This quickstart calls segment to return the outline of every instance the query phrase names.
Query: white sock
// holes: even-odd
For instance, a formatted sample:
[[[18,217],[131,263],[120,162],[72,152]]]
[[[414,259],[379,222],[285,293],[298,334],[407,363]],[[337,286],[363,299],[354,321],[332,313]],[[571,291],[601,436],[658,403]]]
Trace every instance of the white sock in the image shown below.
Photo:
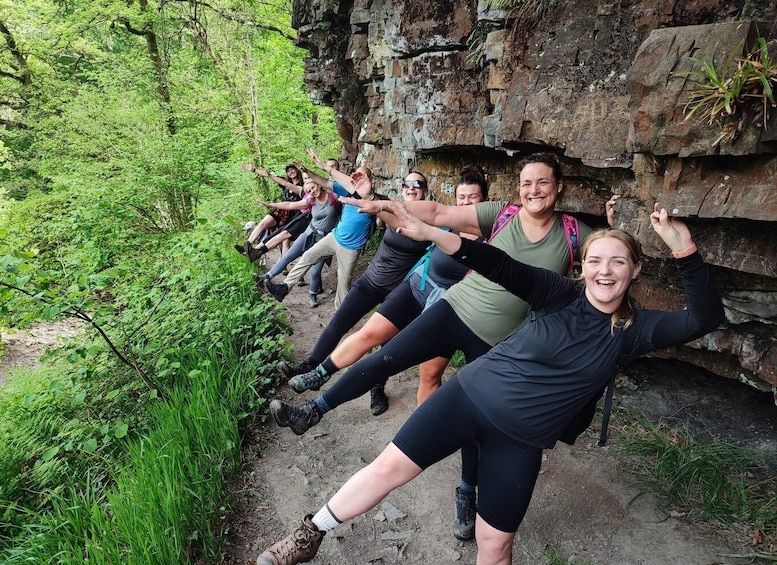
[[[342,522],[332,513],[327,504],[325,505],[313,516],[312,521],[320,531],[325,532],[331,531],[333,529]]]

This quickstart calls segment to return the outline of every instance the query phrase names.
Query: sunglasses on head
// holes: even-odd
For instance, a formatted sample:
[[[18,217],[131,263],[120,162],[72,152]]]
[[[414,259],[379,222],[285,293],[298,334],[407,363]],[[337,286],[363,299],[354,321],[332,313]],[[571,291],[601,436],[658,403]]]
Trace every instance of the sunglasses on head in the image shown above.
[[[423,181],[415,180],[404,180],[403,183],[403,187],[408,188],[412,187],[415,188],[425,188],[427,184]]]

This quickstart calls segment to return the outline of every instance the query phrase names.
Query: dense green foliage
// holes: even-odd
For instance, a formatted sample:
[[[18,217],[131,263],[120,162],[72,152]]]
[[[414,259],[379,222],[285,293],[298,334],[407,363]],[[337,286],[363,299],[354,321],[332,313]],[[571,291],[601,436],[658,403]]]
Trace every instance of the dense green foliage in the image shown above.
[[[255,293],[247,263],[231,250],[243,221],[264,215],[251,204],[257,198],[274,199],[275,184],[258,184],[238,166],[245,160],[278,172],[312,145],[325,155],[339,154],[332,112],[309,103],[302,80],[304,52],[293,46],[289,2],[198,3],[7,0],[0,2],[0,104],[2,108],[0,156],[0,326],[18,326],[65,318],[83,321],[84,335],[55,353],[46,369],[18,371],[0,393],[0,558],[1,562],[184,563],[200,557],[215,564],[220,558],[226,483],[240,461],[240,427],[263,417],[265,400],[274,386],[268,367],[289,350],[281,310]]]

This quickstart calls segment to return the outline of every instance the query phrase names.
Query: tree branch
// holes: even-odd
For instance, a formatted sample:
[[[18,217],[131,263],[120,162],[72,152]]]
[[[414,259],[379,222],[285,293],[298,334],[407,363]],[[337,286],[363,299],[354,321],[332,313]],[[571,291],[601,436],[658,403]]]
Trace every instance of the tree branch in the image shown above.
[[[68,310],[63,312],[65,315],[79,319],[89,324],[96,330],[106,343],[110,349],[119,359],[124,364],[132,368],[148,387],[151,390],[155,390],[161,398],[163,393],[151,378],[139,367],[135,361],[128,358],[118,349],[100,325],[95,322],[86,312],[77,307],[68,305]],[[45,298],[24,289],[8,283],[0,281],[0,285],[23,294],[29,297],[47,304],[54,304],[51,300]]]

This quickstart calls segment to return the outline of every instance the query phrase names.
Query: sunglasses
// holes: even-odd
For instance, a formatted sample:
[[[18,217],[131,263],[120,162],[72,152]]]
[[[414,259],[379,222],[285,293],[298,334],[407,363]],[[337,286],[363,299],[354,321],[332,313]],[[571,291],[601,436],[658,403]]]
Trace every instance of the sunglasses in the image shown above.
[[[404,180],[402,184],[404,188],[411,188],[409,187],[418,188],[426,188],[426,184],[424,181],[414,180]]]

